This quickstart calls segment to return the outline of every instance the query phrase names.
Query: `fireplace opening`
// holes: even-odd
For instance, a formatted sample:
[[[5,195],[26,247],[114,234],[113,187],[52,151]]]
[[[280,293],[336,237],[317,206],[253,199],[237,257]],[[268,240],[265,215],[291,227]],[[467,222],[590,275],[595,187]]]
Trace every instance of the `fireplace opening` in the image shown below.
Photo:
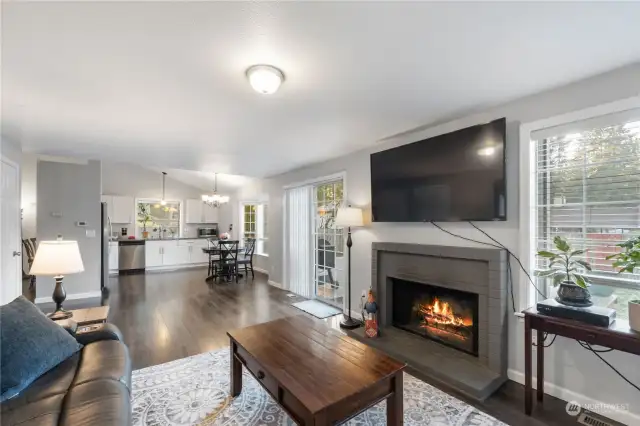
[[[478,294],[451,289],[431,284],[420,283],[394,278],[390,278],[392,282],[392,325],[415,334],[428,338],[478,357]]]

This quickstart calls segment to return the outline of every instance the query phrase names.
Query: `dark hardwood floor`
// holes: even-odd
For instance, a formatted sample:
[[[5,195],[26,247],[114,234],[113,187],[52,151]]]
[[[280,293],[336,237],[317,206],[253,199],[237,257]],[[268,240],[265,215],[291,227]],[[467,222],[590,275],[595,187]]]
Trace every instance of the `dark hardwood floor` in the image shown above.
[[[225,331],[293,315],[304,314],[290,304],[304,299],[299,297],[289,298],[287,292],[268,285],[266,275],[257,272],[255,279],[241,279],[239,283],[208,283],[204,281],[206,270],[199,268],[179,271],[115,277],[110,278],[109,294],[105,299],[68,300],[64,305],[67,309],[83,308],[108,304],[110,308],[109,320],[120,328],[130,351],[134,370],[229,346],[229,339]],[[510,425],[532,426],[577,424],[575,417],[570,417],[565,410],[566,402],[546,395],[543,407],[537,404],[531,417],[524,415],[524,390],[522,385],[510,381],[485,402],[479,403],[446,389],[450,393]],[[339,316],[325,320],[331,327],[338,328]],[[53,304],[40,305],[45,312],[53,310]]]

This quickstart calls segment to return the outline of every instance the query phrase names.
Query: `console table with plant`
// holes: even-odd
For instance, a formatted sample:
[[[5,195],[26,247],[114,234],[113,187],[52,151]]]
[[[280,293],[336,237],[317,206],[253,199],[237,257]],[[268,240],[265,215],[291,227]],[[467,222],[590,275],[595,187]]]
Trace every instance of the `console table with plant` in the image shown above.
[[[539,313],[535,307],[523,311],[525,324],[525,414],[530,415],[533,408],[532,366],[533,330],[537,330],[537,368],[536,375],[537,399],[541,404],[544,393],[544,349],[552,344],[544,345],[546,335],[561,336],[576,340],[576,344],[587,350],[604,361],[599,353],[604,350],[594,350],[591,345],[609,348],[603,351],[618,350],[640,356],[640,332],[634,331],[626,321],[615,321],[608,327],[600,327],[569,319],[549,316]],[[569,306],[588,307],[592,305],[591,298],[588,289],[589,282],[585,271],[591,271],[590,263],[578,258],[587,250],[573,250],[565,240],[558,236],[554,238],[555,251],[538,251],[538,256],[549,260],[548,269],[536,272],[537,276],[552,278],[555,286],[560,285],[556,301]],[[621,272],[632,272],[640,266],[640,237],[618,245],[625,251],[608,257],[615,260],[614,265]],[[620,378],[628,383],[632,392],[640,389],[620,373],[616,371]],[[640,301],[631,301],[630,306],[630,322],[631,320],[631,303],[639,304]]]

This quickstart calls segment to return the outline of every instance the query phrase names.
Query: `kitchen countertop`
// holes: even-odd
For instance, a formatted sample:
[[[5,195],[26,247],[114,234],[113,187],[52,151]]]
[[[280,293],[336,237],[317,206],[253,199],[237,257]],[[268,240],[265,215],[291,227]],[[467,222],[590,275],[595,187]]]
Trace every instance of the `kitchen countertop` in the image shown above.
[[[124,238],[116,240],[112,240],[111,242],[117,242],[138,241],[144,241],[148,242],[157,241],[167,241],[190,240],[200,240],[215,239],[213,238],[209,238],[187,237],[178,237],[176,238],[161,238],[163,239],[155,238],[142,239],[138,238],[132,239]]]

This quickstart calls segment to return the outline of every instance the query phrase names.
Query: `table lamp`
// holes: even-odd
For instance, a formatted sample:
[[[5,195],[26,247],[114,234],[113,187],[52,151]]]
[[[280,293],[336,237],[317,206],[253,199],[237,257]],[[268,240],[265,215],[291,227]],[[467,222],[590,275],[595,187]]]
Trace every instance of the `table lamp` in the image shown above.
[[[353,320],[351,316],[351,307],[350,303],[351,287],[351,250],[352,244],[351,231],[351,227],[359,227],[363,226],[363,216],[361,208],[347,207],[339,208],[337,213],[335,225],[341,227],[347,227],[348,229],[347,245],[348,251],[348,277],[347,300],[347,314],[340,324],[340,328],[351,329],[358,328],[361,324],[357,321]]]
[[[59,320],[71,317],[72,313],[63,309],[62,304],[66,297],[66,293],[62,283],[64,275],[78,273],[84,271],[84,268],[77,241],[65,240],[59,239],[55,241],[43,241],[39,243],[33,263],[30,272],[31,275],[54,276],[55,280],[55,288],[53,292],[52,298],[56,305],[56,311],[47,316],[53,320]]]

